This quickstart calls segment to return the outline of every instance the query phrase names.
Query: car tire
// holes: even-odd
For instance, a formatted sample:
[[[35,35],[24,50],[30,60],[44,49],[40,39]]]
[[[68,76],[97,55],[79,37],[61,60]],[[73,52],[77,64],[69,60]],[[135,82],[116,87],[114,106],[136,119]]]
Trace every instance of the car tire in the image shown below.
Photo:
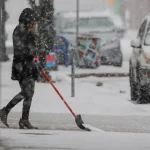
[[[132,84],[130,87],[131,100],[134,101],[136,101],[138,96],[137,91],[137,85],[133,83]]]
[[[139,104],[143,104],[148,103],[148,96],[147,91],[147,87],[145,86],[137,85],[139,86],[137,92],[138,95],[137,100],[138,105]]]
[[[131,99],[132,101],[136,101],[137,99],[138,94],[137,93],[137,84],[134,82],[133,77],[134,79],[132,68],[131,70],[131,65],[129,69],[129,73],[130,87],[130,93]]]
[[[148,93],[147,86],[141,85],[141,82],[140,79],[141,81],[140,76],[140,67],[138,64],[137,71],[137,103],[140,104],[144,104],[148,102],[149,101],[149,97]]]
[[[121,67],[122,67],[123,59],[123,55],[121,51],[120,50],[120,55],[119,53],[120,58],[119,62],[114,63],[114,66]]]
[[[100,65],[100,64],[96,62],[97,63],[94,63],[92,68],[95,69],[99,67]]]

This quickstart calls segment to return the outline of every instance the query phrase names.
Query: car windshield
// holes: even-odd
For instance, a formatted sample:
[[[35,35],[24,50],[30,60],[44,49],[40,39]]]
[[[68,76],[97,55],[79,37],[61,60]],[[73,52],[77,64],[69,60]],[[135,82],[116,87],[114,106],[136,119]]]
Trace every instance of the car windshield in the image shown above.
[[[146,35],[145,40],[145,45],[150,45],[150,23],[149,23]]]
[[[79,23],[79,28],[96,28],[103,27],[101,28],[106,27],[104,28],[109,27],[115,26],[114,25],[114,24],[112,20],[110,19],[112,18],[106,17],[96,17],[94,18],[80,18]],[[63,29],[75,28],[76,26],[76,20],[72,18],[68,18],[70,19],[64,19],[63,24]]]

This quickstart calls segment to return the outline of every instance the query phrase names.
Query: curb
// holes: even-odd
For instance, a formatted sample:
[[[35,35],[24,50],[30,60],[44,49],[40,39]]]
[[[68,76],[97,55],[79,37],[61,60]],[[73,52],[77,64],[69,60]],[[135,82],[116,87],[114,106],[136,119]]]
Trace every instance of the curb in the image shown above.
[[[129,73],[87,73],[83,74],[75,74],[75,78],[83,78],[92,76],[97,77],[129,77]],[[71,77],[72,77],[72,75],[68,75]]]

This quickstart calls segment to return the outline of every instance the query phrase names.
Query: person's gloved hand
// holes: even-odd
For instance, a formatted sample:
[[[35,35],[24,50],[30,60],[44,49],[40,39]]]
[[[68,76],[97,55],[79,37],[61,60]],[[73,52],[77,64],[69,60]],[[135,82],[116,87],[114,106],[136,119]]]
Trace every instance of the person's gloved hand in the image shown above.
[[[34,57],[33,60],[33,62],[38,62],[39,58],[38,57]]]

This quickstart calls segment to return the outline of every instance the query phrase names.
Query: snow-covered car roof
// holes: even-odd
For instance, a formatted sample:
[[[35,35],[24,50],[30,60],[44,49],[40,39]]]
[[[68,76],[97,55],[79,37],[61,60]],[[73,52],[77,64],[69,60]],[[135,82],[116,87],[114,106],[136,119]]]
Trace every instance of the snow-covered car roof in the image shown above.
[[[80,18],[95,17],[110,17],[110,15],[108,11],[104,12],[96,11],[81,11],[79,12],[79,16]],[[76,12],[74,11],[72,12],[61,12],[60,14],[65,18],[75,18],[76,16]]]
[[[105,11],[80,11],[79,14],[79,18],[85,18],[90,17],[88,18],[92,17],[90,18],[95,17],[107,17],[111,18],[116,26],[122,27],[124,26],[123,22],[119,16],[117,16],[111,12],[107,10]],[[76,11],[71,11],[73,12],[59,12],[55,14],[55,16],[60,15],[62,17],[67,19],[68,18],[76,18]]]

